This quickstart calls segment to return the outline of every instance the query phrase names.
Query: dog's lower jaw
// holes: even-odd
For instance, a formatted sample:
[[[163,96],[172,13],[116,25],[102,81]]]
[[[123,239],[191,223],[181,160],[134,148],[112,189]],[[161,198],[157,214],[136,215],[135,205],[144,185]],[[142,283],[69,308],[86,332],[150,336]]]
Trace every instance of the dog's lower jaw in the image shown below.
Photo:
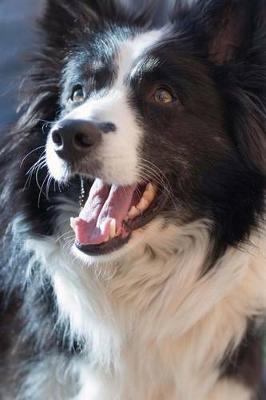
[[[79,377],[80,388],[74,400],[134,400],[192,400],[251,400],[251,391],[234,380],[219,380],[220,374],[219,366],[228,350],[237,347],[246,333],[248,319],[266,307],[266,299],[263,295],[266,282],[265,261],[262,255],[256,253],[256,247],[244,250],[230,249],[210,272],[201,277],[203,264],[210,244],[208,225],[204,220],[185,227],[167,226],[161,235],[147,232],[145,237],[153,251],[144,251],[145,246],[141,246],[134,256],[125,257],[122,265],[107,269],[81,268],[52,241],[48,243],[28,242],[28,247],[34,249],[36,257],[43,262],[46,271],[52,279],[60,313],[60,320],[69,321],[72,334],[86,339],[82,357],[75,357],[71,362],[71,367]],[[176,241],[176,250],[169,254],[169,241]],[[261,240],[254,236],[253,243]],[[258,249],[264,247],[259,243]]]

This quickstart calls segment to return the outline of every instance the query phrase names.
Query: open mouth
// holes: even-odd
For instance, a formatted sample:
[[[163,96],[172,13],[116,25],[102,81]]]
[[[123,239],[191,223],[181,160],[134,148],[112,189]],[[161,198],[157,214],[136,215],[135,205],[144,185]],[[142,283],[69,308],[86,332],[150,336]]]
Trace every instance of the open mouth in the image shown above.
[[[158,198],[158,187],[151,182],[127,186],[106,185],[100,178],[95,180],[88,194],[88,198],[84,203],[78,218],[71,218],[71,226],[75,233],[75,244],[78,249],[89,255],[103,255],[118,249],[127,243],[133,231],[142,227],[152,219],[156,211],[156,207]]]

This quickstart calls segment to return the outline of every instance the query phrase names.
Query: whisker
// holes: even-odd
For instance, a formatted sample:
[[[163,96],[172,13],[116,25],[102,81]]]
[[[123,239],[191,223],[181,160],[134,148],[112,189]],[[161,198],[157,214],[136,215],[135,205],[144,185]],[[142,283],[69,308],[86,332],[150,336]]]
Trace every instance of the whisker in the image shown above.
[[[42,155],[40,157],[31,167],[26,173],[26,175],[28,174],[38,166],[38,164],[44,161],[45,161],[45,154],[44,156],[42,152]]]
[[[46,165],[46,163],[42,163],[44,164],[39,165],[36,171],[35,178],[36,183],[39,189],[40,190],[41,190],[41,186],[39,182],[39,173],[42,168]],[[45,180],[47,178],[47,174],[46,176]]]
[[[38,197],[38,201],[37,205],[38,203],[38,208],[40,208],[41,195],[43,194],[42,190],[47,180],[48,178],[49,180],[49,174],[47,174],[40,188],[39,194]]]
[[[50,121],[42,119],[38,119],[37,121],[39,122],[43,122],[49,124],[55,123],[53,122],[55,121]]]
[[[46,197],[48,201],[49,199],[49,192],[53,179],[53,178],[49,173],[48,171],[48,173],[49,177],[46,184]]]
[[[143,158],[141,158],[140,173],[140,177],[143,179],[150,179],[152,178],[155,182],[157,184],[162,187],[175,207],[176,209],[177,207],[176,201],[175,199],[170,183],[168,179],[165,175],[160,169],[160,168],[150,161]]]
[[[43,168],[46,164],[46,162],[45,160],[41,162],[40,161],[39,159],[38,162],[33,165],[35,166],[32,166],[30,170],[25,174],[28,175],[28,176],[23,189],[24,190],[30,185],[33,174],[35,169]]]
[[[63,248],[69,251],[70,251],[71,247],[72,249],[73,244],[73,240],[68,240],[63,246]],[[73,238],[74,240],[74,237]]]
[[[69,230],[58,237],[56,238],[56,242],[58,242],[62,240],[67,239],[72,233],[72,237],[74,235],[72,230],[71,229]]]
[[[32,150],[23,158],[21,162],[20,167],[21,168],[23,164],[30,155],[36,151],[37,151],[45,147],[45,145],[41,146],[40,146]]]

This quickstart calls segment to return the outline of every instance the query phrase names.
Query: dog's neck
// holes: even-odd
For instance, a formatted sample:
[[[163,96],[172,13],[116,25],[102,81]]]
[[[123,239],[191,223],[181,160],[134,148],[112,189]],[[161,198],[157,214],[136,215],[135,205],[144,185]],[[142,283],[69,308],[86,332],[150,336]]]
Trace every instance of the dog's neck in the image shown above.
[[[138,247],[118,260],[108,263],[81,267],[80,262],[70,257],[56,240],[31,240],[26,243],[27,250],[34,249],[34,256],[42,265],[44,273],[49,274],[53,283],[59,310],[59,323],[69,325],[73,341],[79,338],[84,344],[82,360],[82,374],[89,370],[91,363],[102,375],[114,374],[120,383],[130,379],[139,383],[134,387],[144,391],[136,374],[141,372],[141,381],[151,374],[163,390],[166,383],[159,378],[159,372],[163,369],[176,387],[172,372],[178,368],[180,379],[188,383],[180,385],[180,399],[184,391],[191,390],[190,399],[200,390],[199,380],[204,378],[208,382],[217,378],[218,371],[217,366],[226,352],[234,349],[242,340],[247,328],[248,318],[258,312],[266,303],[266,298],[258,298],[257,293],[263,293],[266,282],[266,273],[263,269],[265,255],[257,254],[257,247],[253,245],[245,250],[230,248],[206,274],[202,274],[210,247],[208,223],[201,221],[184,227],[168,226],[158,238],[158,229],[148,231],[145,242],[140,243]],[[187,388],[191,379],[191,368],[195,370],[195,387]],[[192,359],[197,353],[197,361]],[[259,239],[252,240],[253,244]]]
[[[234,248],[228,249],[224,256],[218,260],[211,270],[202,276],[204,262],[208,262],[207,257],[210,246],[208,226],[205,222],[198,222],[182,228],[174,226],[166,227],[163,235],[156,235],[151,232],[147,232],[147,242],[140,244],[138,248],[118,261],[81,268],[79,261],[72,260],[58,244],[41,241],[28,241],[27,246],[33,248],[37,259],[42,261],[45,272],[51,276],[62,318],[69,318],[72,334],[91,339],[91,330],[103,331],[105,338],[102,342],[106,342],[106,332],[119,331],[127,336],[133,330],[142,332],[141,336],[143,340],[159,340],[172,336],[176,338],[181,337],[220,303],[243,281],[252,260],[255,247],[246,252]],[[150,321],[153,333],[148,330],[146,321]]]

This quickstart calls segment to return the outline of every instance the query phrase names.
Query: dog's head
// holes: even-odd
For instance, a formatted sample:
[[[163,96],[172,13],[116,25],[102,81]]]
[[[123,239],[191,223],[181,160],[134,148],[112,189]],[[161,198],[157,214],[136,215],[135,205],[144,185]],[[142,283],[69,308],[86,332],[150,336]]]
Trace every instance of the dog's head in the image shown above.
[[[266,97],[266,40],[264,18],[264,1],[212,0],[194,2],[189,6],[179,1],[172,16],[172,22],[161,28],[148,27],[147,14],[130,15],[114,1],[64,0],[49,1],[42,25],[45,35],[45,44],[33,75],[35,98],[31,98],[25,125],[29,124],[34,144],[46,142],[46,161],[51,176],[61,184],[71,183],[73,189],[66,189],[67,194],[77,205],[77,211],[72,220],[72,227],[75,232],[76,245],[81,253],[97,256],[111,253],[115,255],[134,244],[135,236],[145,244],[145,231],[156,227],[156,235],[163,237],[165,225],[180,225],[203,219],[209,221],[214,240],[218,243],[219,252],[227,246],[236,244],[245,238],[262,212],[266,165],[265,111]],[[82,181],[82,212],[78,211],[79,187],[74,183]],[[40,121],[51,122],[46,136]]]

